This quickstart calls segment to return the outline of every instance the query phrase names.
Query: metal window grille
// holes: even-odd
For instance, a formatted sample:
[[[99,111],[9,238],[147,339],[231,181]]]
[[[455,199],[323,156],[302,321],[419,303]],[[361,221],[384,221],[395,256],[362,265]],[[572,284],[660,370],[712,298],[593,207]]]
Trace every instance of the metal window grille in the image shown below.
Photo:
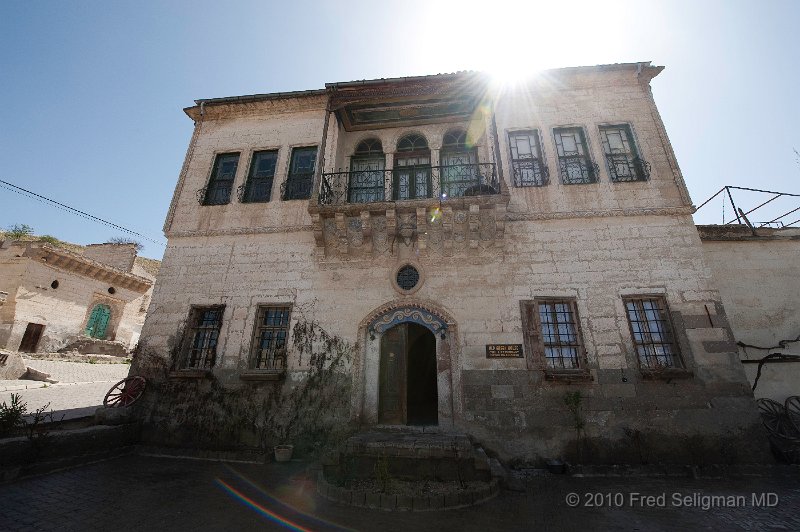
[[[215,363],[217,346],[224,307],[204,307],[193,309],[190,318],[190,326],[189,333],[190,343],[187,354],[185,366],[189,368],[212,368]]]
[[[277,150],[255,152],[253,155],[247,181],[241,197],[241,201],[247,203],[266,202],[270,201],[278,154]]]
[[[399,270],[396,277],[397,285],[403,290],[410,290],[417,286],[419,279],[419,273],[417,269],[410,265],[406,265]]]
[[[364,203],[385,201],[385,158],[380,141],[376,139],[368,139],[360,143],[355,150],[355,154],[351,161],[351,171],[348,176],[348,203]]]
[[[216,157],[211,177],[207,186],[205,187],[202,202],[203,205],[221,205],[229,203],[232,188],[239,161],[239,153],[232,153],[230,154],[220,154]]]
[[[611,180],[615,182],[634,181],[642,181],[647,179],[649,172],[649,165],[642,160],[635,145],[630,127],[625,124],[612,126],[601,126],[600,131],[604,152]]]
[[[316,161],[317,151],[317,147],[305,147],[303,148],[294,148],[292,152],[289,173],[286,180],[283,184],[283,200],[307,199],[310,198]]]
[[[509,142],[511,150],[511,164],[515,187],[543,186],[548,184],[549,173],[547,167],[544,163],[537,130],[513,132],[509,134]]]
[[[285,369],[287,364],[287,355],[286,351],[288,338],[291,307],[287,306],[260,306],[258,311],[254,334],[253,351],[252,356],[253,366],[258,369]]]
[[[579,184],[592,183],[596,181],[597,171],[596,165],[591,160],[587,147],[585,135],[582,128],[560,128],[554,130],[561,180],[563,184]]]
[[[642,368],[653,369],[681,367],[680,359],[673,335],[665,299],[658,297],[649,297],[647,298],[629,298],[625,300],[626,312],[634,345]]]
[[[428,149],[418,152],[406,153],[395,158],[395,167],[393,173],[393,200],[399,200],[429,198],[433,196],[432,180],[430,158],[430,153]]]
[[[452,198],[468,195],[469,190],[481,185],[481,181],[477,164],[477,156],[474,150],[455,147],[442,148],[441,159],[440,187],[442,196]]]
[[[582,349],[579,337],[574,301],[564,300],[554,300],[552,301],[538,301],[538,307],[539,321],[541,329],[541,336],[544,349],[544,355],[547,367],[553,369],[580,369],[580,354]]]

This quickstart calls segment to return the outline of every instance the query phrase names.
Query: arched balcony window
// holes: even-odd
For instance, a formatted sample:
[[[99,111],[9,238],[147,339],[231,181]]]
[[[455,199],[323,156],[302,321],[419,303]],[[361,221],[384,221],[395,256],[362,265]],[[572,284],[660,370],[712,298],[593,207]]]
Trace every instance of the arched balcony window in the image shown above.
[[[459,129],[449,131],[444,135],[441,153],[441,193],[447,197],[458,197],[478,192],[475,188],[481,186],[476,150],[468,145],[466,131]]]
[[[430,150],[426,139],[418,134],[409,134],[398,140],[397,151],[394,162],[393,199],[398,200],[425,198],[432,197],[431,162]]]
[[[364,203],[384,201],[385,165],[385,158],[380,140],[372,138],[361,141],[357,146],[351,160],[348,191],[348,203]]]

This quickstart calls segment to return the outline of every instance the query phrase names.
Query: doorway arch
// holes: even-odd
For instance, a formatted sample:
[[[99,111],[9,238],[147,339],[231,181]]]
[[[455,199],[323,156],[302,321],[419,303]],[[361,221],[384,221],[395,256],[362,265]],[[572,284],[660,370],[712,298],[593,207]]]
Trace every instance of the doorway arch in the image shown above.
[[[367,425],[383,423],[394,425],[404,425],[410,422],[427,425],[426,420],[434,419],[439,428],[450,429],[460,416],[460,375],[452,369],[458,367],[458,345],[457,325],[447,312],[433,302],[415,298],[404,298],[383,305],[370,313],[359,323],[359,335],[361,346],[353,366],[353,376],[354,380],[351,415],[353,419]],[[426,395],[419,390],[422,396],[410,399],[420,401],[411,418],[387,420],[381,413],[381,356],[384,351],[383,345],[399,325],[403,325],[406,333],[411,329],[413,339],[422,339],[423,344],[418,345],[420,353],[430,353],[433,342],[436,387],[435,394]],[[413,362],[420,365],[415,369],[417,382],[431,375],[423,369],[430,355],[421,355],[422,359]],[[435,413],[425,409],[426,404],[430,406],[431,397],[435,397]],[[405,395],[403,404],[407,410],[409,395]]]

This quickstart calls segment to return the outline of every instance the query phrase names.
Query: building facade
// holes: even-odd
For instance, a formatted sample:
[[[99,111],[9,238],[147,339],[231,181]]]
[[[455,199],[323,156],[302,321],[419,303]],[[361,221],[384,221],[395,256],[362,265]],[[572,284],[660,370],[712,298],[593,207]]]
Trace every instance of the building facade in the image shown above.
[[[727,312],[742,363],[756,398],[768,398],[783,404],[788,397],[800,394],[800,260],[800,229],[795,227],[775,228],[761,227],[754,229],[738,224],[718,226],[698,226],[705,257],[712,271],[713,278]],[[789,356],[768,359],[761,365],[762,358],[775,353]]]
[[[120,343],[123,350],[133,348],[137,343],[152,293],[155,276],[136,262],[136,250],[133,245],[119,244],[97,244],[86,246],[81,254],[46,243],[5,240],[0,246],[0,347],[23,352],[54,352],[86,339],[106,340]]]
[[[165,360],[172,379],[209,375],[224,388],[259,390],[277,376],[290,383],[307,371],[308,363],[292,346],[290,330],[298,320],[312,321],[357,345],[351,371],[350,419],[362,426],[423,426],[469,433],[502,457],[529,460],[568,456],[579,442],[587,451],[583,461],[677,460],[727,453],[717,461],[753,459],[763,452],[756,408],[692,217],[693,207],[649,87],[663,67],[637,63],[551,70],[514,87],[499,87],[480,72],[327,84],[323,90],[202,100],[185,111],[196,124],[165,224],[168,244],[140,344],[142,351]],[[166,422],[154,435],[192,430],[186,416],[170,417],[170,408],[188,409],[162,398],[154,416]],[[577,435],[571,400],[583,425]]]

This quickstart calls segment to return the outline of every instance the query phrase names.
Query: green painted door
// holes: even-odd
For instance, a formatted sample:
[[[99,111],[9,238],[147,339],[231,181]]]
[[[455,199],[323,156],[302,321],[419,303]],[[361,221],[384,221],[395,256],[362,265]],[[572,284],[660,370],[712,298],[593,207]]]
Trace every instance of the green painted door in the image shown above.
[[[106,305],[96,305],[92,311],[85,330],[85,334],[93,338],[104,339],[106,336],[106,332],[111,313],[110,307]]]

